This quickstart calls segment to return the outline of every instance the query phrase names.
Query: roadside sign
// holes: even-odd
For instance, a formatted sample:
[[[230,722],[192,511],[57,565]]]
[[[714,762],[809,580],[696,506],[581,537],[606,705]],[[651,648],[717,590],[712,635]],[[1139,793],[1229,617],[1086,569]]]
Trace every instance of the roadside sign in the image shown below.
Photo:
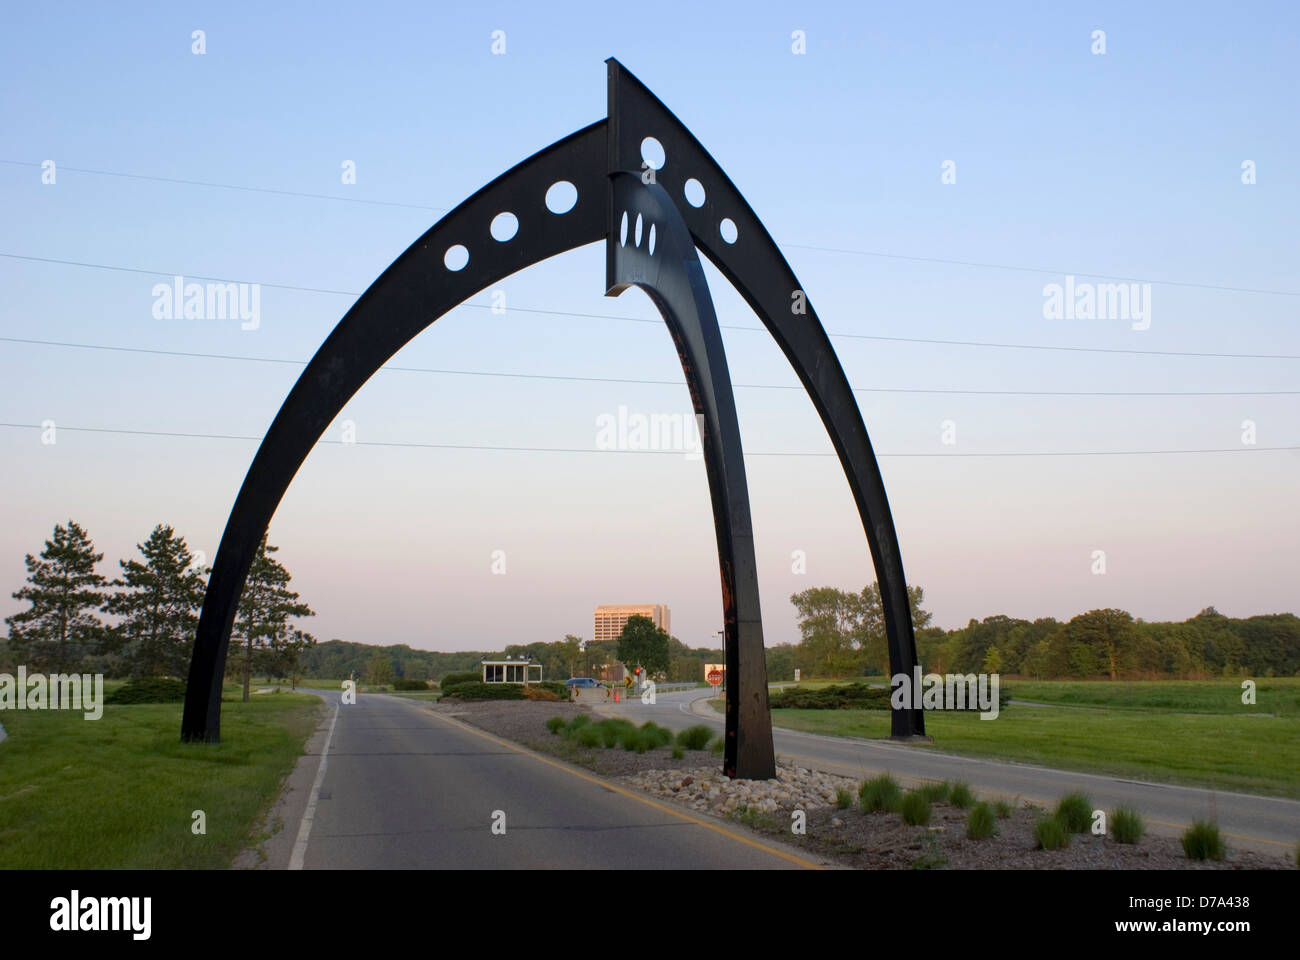
[[[723,682],[724,676],[723,672],[716,669],[709,672],[706,676],[707,682],[715,687],[720,685]]]

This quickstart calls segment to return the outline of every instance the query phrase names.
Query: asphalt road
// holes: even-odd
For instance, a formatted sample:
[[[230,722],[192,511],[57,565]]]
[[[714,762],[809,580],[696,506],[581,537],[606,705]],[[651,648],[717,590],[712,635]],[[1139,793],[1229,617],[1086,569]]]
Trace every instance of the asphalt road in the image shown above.
[[[803,766],[861,779],[888,771],[906,785],[926,780],[962,779],[984,796],[1018,797],[1052,807],[1062,794],[1081,789],[1101,808],[1109,811],[1120,805],[1130,805],[1142,814],[1152,832],[1178,836],[1195,819],[1216,819],[1233,846],[1269,853],[1293,853],[1300,836],[1300,801],[1191,787],[1142,782],[1111,776],[1088,774],[1017,763],[956,756],[928,746],[834,737],[775,728],[774,743],[778,756]],[[675,731],[704,721],[722,730],[722,716],[704,701],[716,695],[710,690],[696,689],[656,695],[656,705],[644,705],[638,696],[617,705],[599,702],[596,709],[625,717],[639,723],[650,719]]]
[[[677,810],[428,711],[418,700],[362,694],[355,704],[341,705],[338,691],[316,691],[327,701],[327,723],[313,736],[273,814],[283,826],[264,846],[269,868],[548,869],[784,869],[818,866],[806,854],[746,836],[723,823]]]

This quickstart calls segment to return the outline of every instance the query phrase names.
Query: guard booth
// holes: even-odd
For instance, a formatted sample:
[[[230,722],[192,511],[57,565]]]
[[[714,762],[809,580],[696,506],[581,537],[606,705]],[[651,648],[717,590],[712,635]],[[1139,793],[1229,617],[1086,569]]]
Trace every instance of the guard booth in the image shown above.
[[[503,660],[481,660],[483,683],[513,683],[525,685],[540,682],[542,678],[542,664],[538,661],[508,658]]]

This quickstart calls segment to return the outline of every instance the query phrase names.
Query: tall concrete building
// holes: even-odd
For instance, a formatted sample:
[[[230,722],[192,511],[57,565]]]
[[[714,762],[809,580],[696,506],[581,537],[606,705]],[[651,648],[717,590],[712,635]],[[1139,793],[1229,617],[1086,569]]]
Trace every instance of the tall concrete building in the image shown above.
[[[645,604],[641,605],[605,605],[595,608],[594,615],[593,640],[598,641],[616,640],[630,617],[637,615],[647,617],[657,626],[671,634],[669,607],[663,604]]]

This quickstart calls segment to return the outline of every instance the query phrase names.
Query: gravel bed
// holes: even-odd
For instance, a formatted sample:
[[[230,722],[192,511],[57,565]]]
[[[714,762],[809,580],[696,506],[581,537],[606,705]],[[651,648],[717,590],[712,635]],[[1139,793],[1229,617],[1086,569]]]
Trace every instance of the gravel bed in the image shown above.
[[[1188,861],[1177,838],[1149,835],[1136,845],[1119,844],[1108,837],[1074,834],[1067,849],[1051,851],[1034,849],[1033,828],[1043,811],[1026,805],[1014,810],[1009,818],[997,820],[998,835],[987,840],[968,840],[965,835],[967,811],[936,802],[928,826],[906,826],[898,813],[865,814],[855,806],[842,810],[834,804],[837,787],[849,789],[856,802],[857,782],[780,762],[776,781],[733,781],[721,774],[721,757],[702,751],[687,751],[681,760],[673,760],[666,748],[639,754],[621,749],[585,749],[546,730],[545,720],[558,715],[568,719],[582,712],[600,720],[587,705],[560,702],[488,701],[457,703],[450,701],[431,704],[430,708],[541,752],[556,756],[693,811],[727,817],[742,825],[850,867],[866,869],[1192,869],[1294,869],[1294,853],[1272,855],[1234,849],[1229,838],[1227,858],[1221,862]],[[807,821],[804,836],[791,833],[792,810],[803,809]]]

